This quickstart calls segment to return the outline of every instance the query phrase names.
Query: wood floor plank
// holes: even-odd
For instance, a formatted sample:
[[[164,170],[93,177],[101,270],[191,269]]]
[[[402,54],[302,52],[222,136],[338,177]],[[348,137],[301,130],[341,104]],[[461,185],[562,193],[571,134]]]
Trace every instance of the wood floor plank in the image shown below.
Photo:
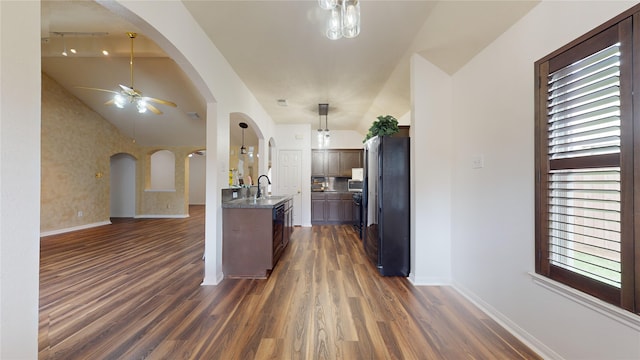
[[[406,278],[381,277],[363,252],[361,243],[352,227],[344,225],[296,228],[290,243],[268,279],[224,279],[218,286],[201,286],[204,270],[204,206],[193,206],[187,219],[114,219],[111,225],[41,238],[39,338],[39,359],[346,359],[540,359],[537,355],[450,287],[413,287]]]

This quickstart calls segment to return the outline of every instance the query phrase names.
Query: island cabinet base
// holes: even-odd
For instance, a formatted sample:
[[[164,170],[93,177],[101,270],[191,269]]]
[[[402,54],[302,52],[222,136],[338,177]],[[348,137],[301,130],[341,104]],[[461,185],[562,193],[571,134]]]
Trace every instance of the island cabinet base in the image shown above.
[[[266,278],[275,264],[273,256],[273,212],[271,208],[223,208],[223,243],[222,264],[225,277],[236,278]]]

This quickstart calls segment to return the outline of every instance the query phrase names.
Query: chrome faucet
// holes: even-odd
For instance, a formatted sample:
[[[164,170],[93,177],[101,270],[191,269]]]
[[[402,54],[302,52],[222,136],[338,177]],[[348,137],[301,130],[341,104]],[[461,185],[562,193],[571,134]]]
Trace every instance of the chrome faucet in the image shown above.
[[[267,175],[260,175],[257,180],[258,189],[257,191],[256,198],[261,198],[262,192],[261,194],[261,190],[260,181],[262,177],[263,177],[267,178],[268,184],[271,185],[271,183]]]

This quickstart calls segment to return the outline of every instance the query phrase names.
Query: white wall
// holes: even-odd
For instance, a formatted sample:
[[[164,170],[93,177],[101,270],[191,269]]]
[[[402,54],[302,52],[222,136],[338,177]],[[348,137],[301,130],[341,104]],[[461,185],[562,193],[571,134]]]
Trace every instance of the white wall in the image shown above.
[[[36,1],[0,1],[0,157],[0,359],[36,359],[38,347],[38,324],[40,184],[40,118],[41,77],[40,52],[40,3]]]
[[[640,359],[640,326],[628,326],[535,283],[529,274],[534,270],[534,62],[632,6],[631,2],[607,1],[543,1],[522,19],[453,76],[453,147],[455,151],[453,163],[452,220],[452,257],[454,285],[550,357],[572,359]],[[484,168],[472,169],[472,160],[479,155],[484,157]]]
[[[206,156],[194,155],[189,160],[189,204],[194,205],[204,205],[206,197]]]
[[[278,151],[283,150],[302,150],[302,187],[300,213],[301,226],[311,226],[311,199],[310,201],[311,193],[311,147],[312,137],[310,134],[316,135],[311,131],[311,124],[305,124],[295,125],[291,124],[276,125],[275,139],[276,147],[273,155],[274,177],[274,182],[277,183],[277,167]]]
[[[412,105],[410,130],[411,140],[411,250],[411,266],[410,277],[414,284],[451,284],[451,244],[452,152],[452,80],[447,74],[421,57],[414,55],[411,59],[411,83]]]

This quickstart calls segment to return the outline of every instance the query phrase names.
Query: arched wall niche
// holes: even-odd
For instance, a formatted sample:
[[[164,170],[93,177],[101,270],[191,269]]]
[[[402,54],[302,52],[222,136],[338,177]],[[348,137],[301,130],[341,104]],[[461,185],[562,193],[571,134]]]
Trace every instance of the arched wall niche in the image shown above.
[[[150,165],[149,170],[149,183],[148,190],[155,191],[175,191],[175,154],[169,150],[158,150],[150,153],[149,156],[150,160],[149,161]]]
[[[249,185],[254,184],[261,170],[259,161],[261,153],[260,148],[260,140],[264,137],[261,130],[253,119],[244,113],[236,112],[230,113],[229,120],[230,133],[229,152],[229,165],[231,174],[229,185]],[[239,125],[243,123],[247,126],[244,129]],[[244,146],[246,153],[241,153]]]

